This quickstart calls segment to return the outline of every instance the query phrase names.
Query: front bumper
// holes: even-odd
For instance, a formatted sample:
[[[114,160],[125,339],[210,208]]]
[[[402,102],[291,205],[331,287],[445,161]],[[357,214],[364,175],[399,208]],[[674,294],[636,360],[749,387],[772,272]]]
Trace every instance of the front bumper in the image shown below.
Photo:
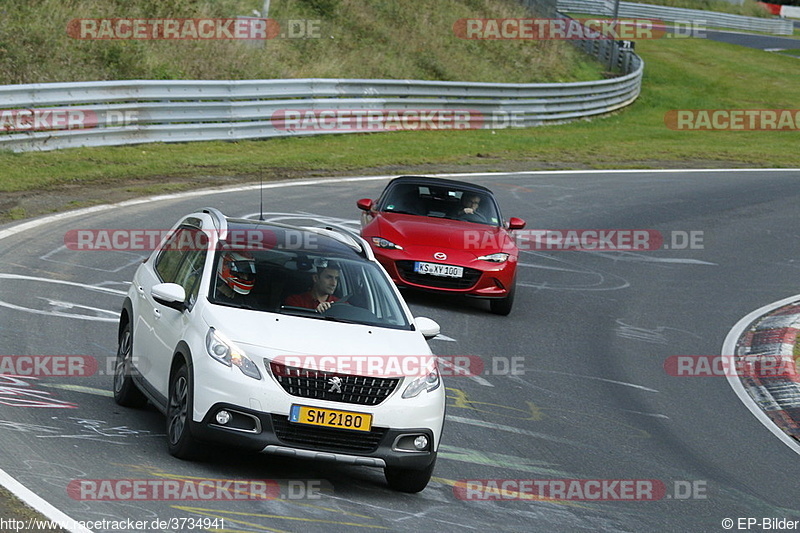
[[[201,422],[192,422],[191,429],[194,436],[201,440],[257,452],[375,467],[396,467],[414,469],[424,469],[436,459],[434,435],[430,429],[422,428],[391,429],[375,427],[369,432],[351,431],[290,423],[286,416],[257,411],[226,403],[218,403],[213,405]],[[423,451],[409,449],[414,437],[424,434],[428,439],[428,448]],[[215,416],[222,408],[233,414],[232,420],[224,427],[216,422]]]
[[[400,251],[375,250],[376,257],[389,274],[393,282],[399,287],[405,287],[445,293],[460,294],[472,297],[485,298],[506,298],[513,283],[516,267],[516,258],[502,263],[493,263],[485,261],[473,260],[467,262],[459,261],[427,261],[464,267],[465,276],[462,280],[455,281],[449,278],[418,274],[413,273],[413,267],[414,259]]]

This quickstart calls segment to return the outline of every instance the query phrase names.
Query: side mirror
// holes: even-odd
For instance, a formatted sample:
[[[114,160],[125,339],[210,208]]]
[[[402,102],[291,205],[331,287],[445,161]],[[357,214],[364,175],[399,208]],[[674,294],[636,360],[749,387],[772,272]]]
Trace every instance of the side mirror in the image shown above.
[[[373,201],[370,199],[364,198],[366,199],[358,199],[357,204],[358,208],[364,211],[371,211],[373,207]]]
[[[523,229],[526,224],[525,220],[515,217],[510,217],[508,224],[508,230],[514,230]]]
[[[415,320],[415,325],[417,329],[421,332],[426,340],[429,340],[437,336],[440,332],[440,327],[438,323],[431,319],[426,317],[417,317]]]
[[[162,283],[153,286],[151,289],[151,295],[156,302],[165,306],[182,312],[186,307],[186,296],[185,289],[180,285],[173,283]]]

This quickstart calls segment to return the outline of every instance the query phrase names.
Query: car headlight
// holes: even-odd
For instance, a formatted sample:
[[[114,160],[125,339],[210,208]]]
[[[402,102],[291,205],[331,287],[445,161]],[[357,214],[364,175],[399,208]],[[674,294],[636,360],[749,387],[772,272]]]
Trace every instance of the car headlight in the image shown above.
[[[372,243],[379,248],[403,250],[403,247],[392,242],[386,239],[379,237],[372,237]]]
[[[212,326],[209,330],[206,336],[206,348],[209,355],[216,360],[229,367],[233,366],[237,366],[243,374],[252,378],[261,380],[261,373],[254,363],[245,354],[239,347],[220,332],[217,332]]]
[[[416,397],[423,391],[431,392],[439,387],[441,383],[441,381],[437,367],[434,365],[426,374],[415,379],[406,387],[401,397],[406,399]]]
[[[501,263],[507,261],[509,254],[500,252],[502,253],[497,253],[481,256],[477,258],[480,260],[482,260]]]

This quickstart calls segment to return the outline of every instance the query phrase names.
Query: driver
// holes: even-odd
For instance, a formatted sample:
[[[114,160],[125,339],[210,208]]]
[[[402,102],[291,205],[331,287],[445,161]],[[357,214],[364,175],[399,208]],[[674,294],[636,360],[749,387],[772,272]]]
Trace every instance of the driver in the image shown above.
[[[472,215],[476,215],[480,216],[481,215],[477,212],[480,205],[481,199],[479,195],[471,193],[465,193],[461,199],[461,203],[462,207],[457,214],[459,216]]]
[[[313,309],[320,313],[329,309],[333,303],[337,302],[338,298],[333,295],[338,285],[340,274],[340,270],[338,266],[333,263],[329,263],[322,270],[312,276],[313,284],[310,290],[304,293],[296,294],[288,296],[285,301],[285,305],[293,307],[299,307]]]

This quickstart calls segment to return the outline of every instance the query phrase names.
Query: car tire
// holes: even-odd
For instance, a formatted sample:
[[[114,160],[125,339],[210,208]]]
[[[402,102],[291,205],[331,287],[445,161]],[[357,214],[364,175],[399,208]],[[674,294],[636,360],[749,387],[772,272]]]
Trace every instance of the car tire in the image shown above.
[[[429,466],[422,470],[394,467],[385,467],[384,472],[385,477],[388,484],[391,489],[399,492],[412,493],[417,493],[421,491],[426,487],[430,480],[435,466],[435,459]]]
[[[199,459],[202,455],[202,445],[191,433],[191,415],[193,408],[193,386],[187,366],[183,364],[174,374],[170,382],[166,419],[166,430],[169,453],[179,459],[190,460]]]
[[[505,298],[490,300],[490,311],[495,314],[506,316],[511,312],[513,306],[516,288],[516,280],[514,280],[508,294]]]
[[[113,392],[115,402],[119,405],[127,407],[138,408],[142,407],[147,403],[147,399],[143,393],[139,390],[133,381],[131,375],[133,371],[132,358],[132,350],[133,342],[132,329],[130,323],[126,323],[119,336],[118,349],[114,371]]]

